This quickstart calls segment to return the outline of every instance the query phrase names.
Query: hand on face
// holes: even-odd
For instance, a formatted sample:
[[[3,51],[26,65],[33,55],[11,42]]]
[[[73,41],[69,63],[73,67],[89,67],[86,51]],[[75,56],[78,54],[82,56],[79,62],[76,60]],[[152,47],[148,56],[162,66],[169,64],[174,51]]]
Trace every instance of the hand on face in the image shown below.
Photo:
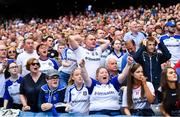
[[[148,79],[144,76],[142,76],[141,75],[140,80],[142,83],[142,85],[145,85],[146,83],[146,79]]]

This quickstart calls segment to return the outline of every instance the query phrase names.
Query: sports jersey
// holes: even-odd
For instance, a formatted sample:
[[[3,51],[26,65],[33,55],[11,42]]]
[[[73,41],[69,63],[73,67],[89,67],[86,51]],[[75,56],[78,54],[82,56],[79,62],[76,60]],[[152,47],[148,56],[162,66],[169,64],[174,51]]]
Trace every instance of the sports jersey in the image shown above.
[[[93,79],[90,80],[92,80],[92,84],[88,89],[90,96],[90,106],[89,110],[92,111],[109,110],[118,110],[120,109],[119,98],[120,98],[119,95],[118,90],[119,92],[120,85],[118,81],[118,78],[116,77],[114,78],[113,78],[106,84],[100,84],[100,82]]]
[[[110,53],[110,49],[106,49],[102,54],[101,56],[100,65],[105,67],[106,59],[107,57]]]
[[[66,67],[62,65],[59,69],[59,71],[61,71],[68,74],[72,74],[71,73],[77,66],[77,62],[76,57],[72,49],[68,48],[64,49],[64,51],[62,53],[62,61],[65,60],[63,61],[67,61],[71,62],[71,65],[67,67]]]
[[[180,58],[180,51],[179,53],[180,49],[180,35],[169,36],[167,33],[165,36],[164,34],[161,38],[160,36],[160,41],[163,42],[164,42],[164,43],[168,49],[169,51],[172,55],[171,60],[170,58],[171,63],[176,64],[174,63],[178,63],[177,62]]]
[[[135,89],[132,89],[132,95],[133,105],[133,109],[150,109],[150,104],[147,99],[145,95],[142,100],[141,95],[141,86]],[[126,87],[123,92],[122,107],[128,107],[127,94],[127,87]],[[154,91],[155,93],[154,88],[151,82],[147,82],[147,85],[151,93],[155,96]]]
[[[89,96],[87,88],[83,85],[81,89],[79,90],[77,89],[75,84],[74,84],[70,86],[69,86],[66,91],[65,98],[65,102],[70,103],[72,107],[72,108],[71,112],[75,112],[87,114],[89,111]]]
[[[91,51],[87,49],[80,46],[75,50],[74,51],[74,52],[77,58],[78,64],[80,61],[80,60],[84,59],[85,61],[85,66],[89,76],[92,78],[95,78],[96,74],[97,67],[98,69],[100,66],[100,61],[102,53],[102,51],[101,47],[93,48],[95,49]]]
[[[39,59],[40,66],[39,70],[44,73],[46,74],[48,70],[54,69],[58,70],[59,65],[58,64],[56,60],[51,58],[48,58],[48,59],[44,61],[44,60]]]
[[[6,81],[5,88],[5,90],[4,99],[9,100],[11,100],[12,98],[13,103],[17,104],[21,104],[20,97],[19,98],[20,92],[20,84],[22,80],[22,78],[20,75],[19,78],[15,81],[11,81],[10,79]]]

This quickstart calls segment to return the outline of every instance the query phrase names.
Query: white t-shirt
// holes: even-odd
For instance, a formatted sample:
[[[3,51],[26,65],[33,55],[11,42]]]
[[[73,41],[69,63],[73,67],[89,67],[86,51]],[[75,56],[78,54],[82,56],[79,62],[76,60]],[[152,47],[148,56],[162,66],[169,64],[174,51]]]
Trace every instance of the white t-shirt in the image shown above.
[[[66,91],[65,98],[65,100],[64,101],[71,104],[72,108],[71,112],[76,112],[86,114],[90,113],[89,112],[89,98],[88,89],[84,86],[79,90],[78,91],[76,87],[73,83],[73,85],[69,86]]]
[[[51,60],[52,59],[48,59],[44,61],[40,59],[39,58],[40,68],[39,70],[44,73],[47,74],[48,70],[56,69],[55,68],[55,64],[57,64],[53,62],[56,62]]]
[[[84,59],[85,61],[85,66],[89,76],[92,78],[96,78],[96,72],[97,68],[101,67],[100,66],[100,62],[102,53],[102,51],[101,47],[94,48],[94,50],[92,51],[89,50],[80,46],[75,50],[74,51],[74,52],[77,58],[78,64],[80,61],[80,60]]]
[[[17,61],[16,61],[19,66],[22,66],[22,76],[21,74],[22,77],[29,73],[29,72],[26,68],[27,61],[31,58],[35,58],[38,59],[39,58],[36,52],[37,51],[32,51],[34,52],[30,54],[25,51],[24,52],[18,55],[17,57]]]
[[[132,94],[133,105],[133,109],[148,109],[150,108],[150,104],[147,100],[146,96],[145,95],[143,99],[141,99],[141,86],[135,89],[133,89]],[[126,87],[123,92],[122,105],[122,107],[128,107],[127,96],[127,87]],[[154,88],[151,82],[147,82],[147,85],[151,93],[155,96],[154,91],[155,93]]]

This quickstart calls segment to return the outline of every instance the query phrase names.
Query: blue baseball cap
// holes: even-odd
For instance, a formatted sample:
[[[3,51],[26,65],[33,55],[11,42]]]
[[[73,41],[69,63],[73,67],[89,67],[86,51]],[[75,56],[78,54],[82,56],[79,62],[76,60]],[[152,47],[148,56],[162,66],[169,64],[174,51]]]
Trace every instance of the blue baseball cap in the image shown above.
[[[169,27],[173,27],[176,26],[175,22],[173,21],[168,21],[165,25]]]

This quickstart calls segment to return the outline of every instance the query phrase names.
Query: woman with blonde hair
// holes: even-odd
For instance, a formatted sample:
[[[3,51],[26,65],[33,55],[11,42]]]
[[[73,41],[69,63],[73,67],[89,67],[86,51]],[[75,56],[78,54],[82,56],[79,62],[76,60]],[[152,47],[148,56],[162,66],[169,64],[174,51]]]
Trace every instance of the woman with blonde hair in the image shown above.
[[[70,104],[71,107],[67,108],[66,110],[71,113],[82,114],[88,114],[89,112],[89,98],[88,89],[85,87],[83,78],[82,77],[81,73],[81,69],[77,67],[78,68],[74,69],[70,76],[69,82],[69,86],[67,88],[65,96],[65,102],[69,104]]]

